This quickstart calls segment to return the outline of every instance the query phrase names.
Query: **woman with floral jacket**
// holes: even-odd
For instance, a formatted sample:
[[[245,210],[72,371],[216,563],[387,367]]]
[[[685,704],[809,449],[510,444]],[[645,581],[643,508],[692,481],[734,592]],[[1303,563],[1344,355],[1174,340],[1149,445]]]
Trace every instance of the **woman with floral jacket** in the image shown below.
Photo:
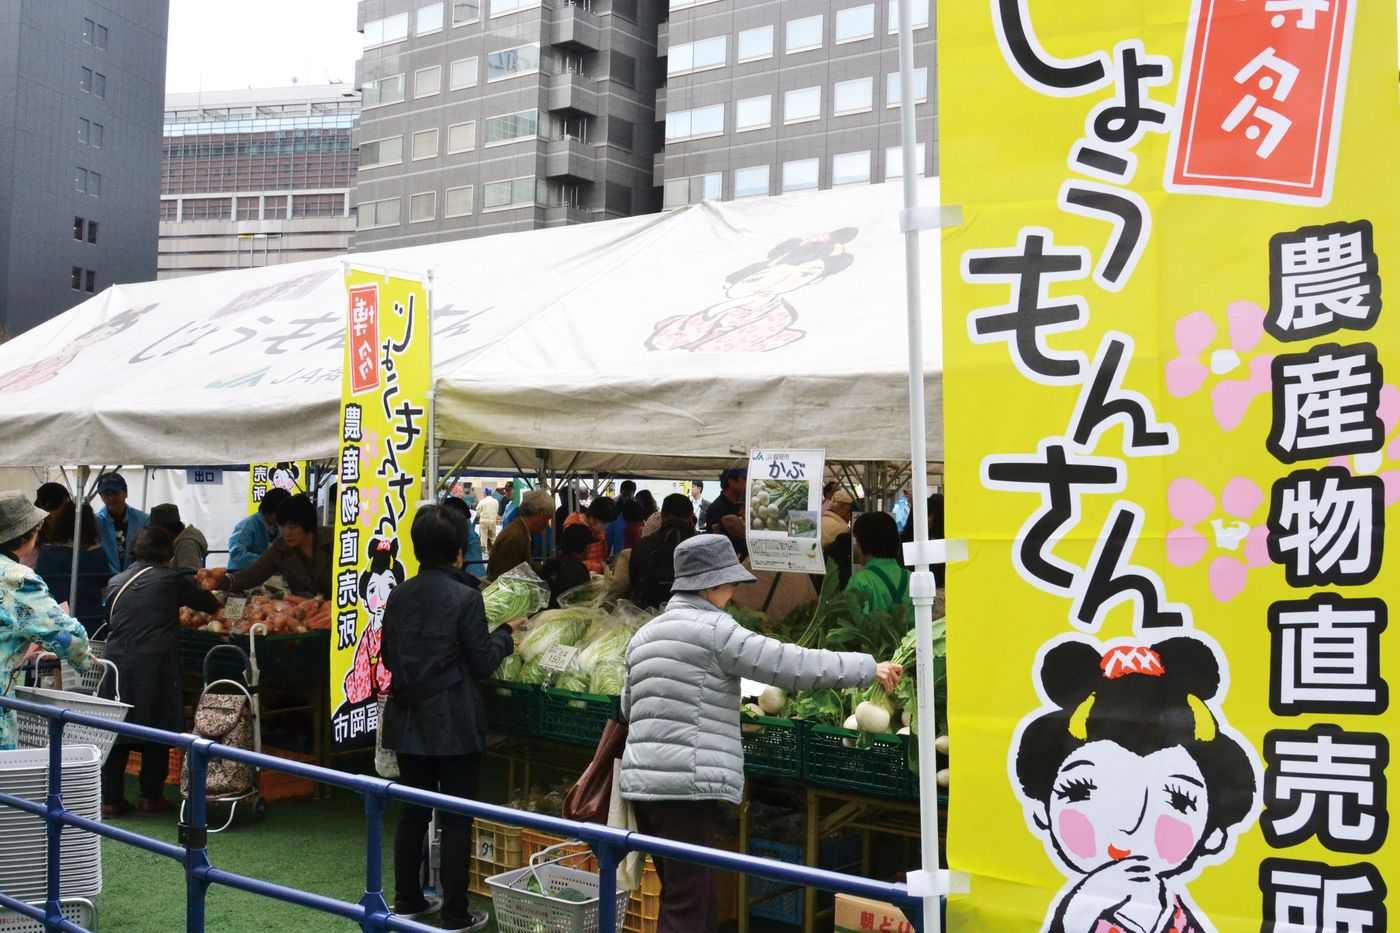
[[[22,493],[15,491],[0,492],[0,694],[10,699],[30,653],[36,650],[51,652],[81,670],[89,670],[94,663],[83,626],[54,600],[42,579],[20,561],[35,549],[39,529],[48,514],[33,506]],[[16,718],[12,710],[5,710],[0,717],[0,750],[16,748],[17,744]]]

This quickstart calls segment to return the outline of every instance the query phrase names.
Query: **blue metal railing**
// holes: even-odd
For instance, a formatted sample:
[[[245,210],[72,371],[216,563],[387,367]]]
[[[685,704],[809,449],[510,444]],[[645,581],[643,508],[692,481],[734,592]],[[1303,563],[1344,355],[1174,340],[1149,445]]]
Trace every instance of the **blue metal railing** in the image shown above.
[[[48,718],[50,741],[46,799],[44,805],[0,792],[0,804],[38,815],[46,821],[47,858],[46,899],[42,910],[0,892],[0,905],[45,924],[47,931],[89,932],[62,917],[60,894],[61,829],[71,826],[172,859],[184,866],[186,879],[186,933],[204,933],[206,893],[211,885],[221,885],[338,916],[358,923],[363,931],[414,931],[430,933],[439,929],[391,914],[382,892],[383,816],[390,800],[527,828],[588,843],[596,855],[600,873],[599,930],[614,930],[617,924],[616,869],[629,852],[641,852],[768,879],[782,884],[816,888],[888,902],[903,910],[916,931],[922,931],[922,903],[901,883],[876,881],[825,870],[676,842],[599,824],[577,822],[434,793],[366,775],[355,775],[221,745],[188,733],[181,734],[79,714],[71,710],[0,696],[0,706]],[[210,758],[233,761],[354,791],[364,796],[367,821],[365,888],[359,903],[351,903],[215,868],[208,859],[206,777]],[[81,724],[147,742],[183,748],[189,770],[187,820],[180,825],[179,846],[69,813],[62,805],[62,734],[67,723]]]

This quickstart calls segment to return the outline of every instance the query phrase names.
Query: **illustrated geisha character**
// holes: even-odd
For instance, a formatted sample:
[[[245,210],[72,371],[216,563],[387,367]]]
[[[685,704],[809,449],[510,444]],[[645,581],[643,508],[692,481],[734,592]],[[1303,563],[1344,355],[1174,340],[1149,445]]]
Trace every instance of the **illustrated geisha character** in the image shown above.
[[[857,236],[858,229],[849,227],[803,239],[789,239],[772,249],[766,259],[728,275],[724,288],[726,300],[696,313],[670,317],[660,322],[646,342],[648,350],[686,350],[698,352],[762,352],[777,349],[802,338],[806,333],[794,327],[799,316],[785,296],[845,269],[855,260],[844,246]]]
[[[275,464],[269,472],[269,480],[273,488],[281,488],[294,493],[300,490],[301,469],[297,464],[289,462],[280,462]]]
[[[1043,653],[1039,671],[1040,692],[1048,704],[1022,722],[1010,762],[1030,826],[1069,880],[1053,903],[1043,926],[1044,933],[1208,933],[1212,928],[1190,900],[1185,884],[1206,862],[1223,862],[1233,848],[1233,836],[1255,817],[1260,769],[1253,753],[1231,733],[1218,708],[1208,704],[1221,688],[1221,666],[1214,649],[1195,637],[1173,637],[1152,645],[1116,644],[1104,652],[1097,643],[1068,636]]]
[[[350,703],[360,703],[388,690],[391,675],[381,662],[382,622],[389,595],[406,577],[405,568],[397,558],[399,543],[395,537],[377,536],[370,539],[368,550],[369,565],[359,576],[358,593],[368,615],[368,621],[357,645],[353,664],[344,681],[345,696]]]
[[[82,334],[50,356],[0,375],[0,391],[17,392],[27,390],[51,381],[83,351],[125,331],[134,326],[143,314],[156,306],[155,305],[126,310],[115,315],[110,319]]]

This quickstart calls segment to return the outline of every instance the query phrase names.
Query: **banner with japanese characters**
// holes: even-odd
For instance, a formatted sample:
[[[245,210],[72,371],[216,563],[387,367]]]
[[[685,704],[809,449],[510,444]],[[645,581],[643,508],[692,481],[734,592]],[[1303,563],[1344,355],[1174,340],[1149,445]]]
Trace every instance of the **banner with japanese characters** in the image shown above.
[[[390,592],[417,570],[408,532],[422,494],[431,370],[428,298],[424,282],[351,267],[347,275],[348,296],[340,450],[336,499],[335,624],[332,629],[330,679],[333,741],[340,746],[372,745],[379,715],[378,698],[387,691],[391,679],[380,658],[383,613]]]
[[[821,546],[821,490],[824,474],[825,452],[821,450],[787,450],[755,449],[750,452],[746,498],[747,543],[753,570],[824,574],[825,564]]]
[[[968,540],[970,560],[948,567],[950,731],[954,752],[948,862],[971,875],[971,894],[949,900],[951,929],[992,933],[1379,933],[1387,929],[1386,890],[1400,881],[1400,842],[1389,837],[1389,737],[1400,732],[1387,684],[1400,675],[1400,648],[1387,628],[1388,602],[1400,593],[1396,503],[1400,498],[1400,310],[1386,307],[1382,286],[1400,280],[1400,203],[1392,181],[1400,140],[1395,3],[1352,0],[991,1],[938,3],[942,203],[962,206],[962,224],[942,231],[947,535]]]
[[[308,493],[311,481],[309,463],[305,461],[284,461],[252,464],[249,469],[249,488],[248,513],[257,511],[266,493],[273,488],[281,488],[292,494]]]

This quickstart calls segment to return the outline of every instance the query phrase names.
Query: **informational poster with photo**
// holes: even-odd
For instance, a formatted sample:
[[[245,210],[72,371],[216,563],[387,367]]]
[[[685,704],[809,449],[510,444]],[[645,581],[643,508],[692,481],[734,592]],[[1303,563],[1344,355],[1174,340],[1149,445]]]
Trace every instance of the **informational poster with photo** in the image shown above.
[[[756,449],[750,452],[745,516],[752,569],[785,572],[824,573],[825,564],[820,543],[821,495],[825,454],[824,450],[778,450]]]

